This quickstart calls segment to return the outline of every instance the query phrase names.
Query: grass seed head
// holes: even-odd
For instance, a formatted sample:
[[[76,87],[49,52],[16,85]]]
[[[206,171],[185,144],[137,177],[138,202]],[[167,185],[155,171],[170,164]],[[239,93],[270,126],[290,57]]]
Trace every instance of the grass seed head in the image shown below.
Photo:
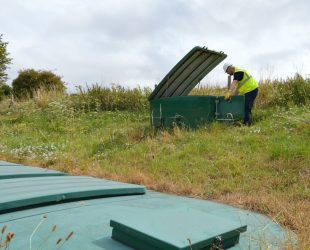
[[[6,243],[12,242],[11,241],[13,238],[15,234],[13,232],[9,232],[6,237]]]
[[[57,246],[62,240],[62,238],[59,238],[56,243]]]
[[[74,232],[72,230],[68,235],[65,240],[68,241],[70,239]]]
[[[8,226],[4,225],[1,230],[1,234],[5,233],[7,227]]]

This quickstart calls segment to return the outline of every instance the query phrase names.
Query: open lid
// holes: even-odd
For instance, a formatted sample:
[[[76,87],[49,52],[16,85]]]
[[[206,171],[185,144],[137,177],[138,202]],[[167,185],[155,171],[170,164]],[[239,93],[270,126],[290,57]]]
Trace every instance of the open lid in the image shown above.
[[[228,56],[222,52],[218,52],[210,50],[204,47],[195,47],[178,62],[173,68],[162,80],[156,87],[155,89],[149,97],[149,100],[157,99],[165,97],[180,96],[185,96],[211,71]]]

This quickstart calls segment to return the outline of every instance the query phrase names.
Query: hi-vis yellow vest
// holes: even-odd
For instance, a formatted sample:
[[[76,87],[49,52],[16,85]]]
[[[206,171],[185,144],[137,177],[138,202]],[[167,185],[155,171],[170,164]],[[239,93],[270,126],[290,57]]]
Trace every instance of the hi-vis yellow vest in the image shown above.
[[[242,95],[247,93],[258,88],[258,84],[250,74],[250,73],[243,69],[241,69],[237,67],[235,67],[235,73],[238,72],[243,72],[244,74],[244,75],[241,81],[238,81],[236,88],[236,94],[240,94]]]

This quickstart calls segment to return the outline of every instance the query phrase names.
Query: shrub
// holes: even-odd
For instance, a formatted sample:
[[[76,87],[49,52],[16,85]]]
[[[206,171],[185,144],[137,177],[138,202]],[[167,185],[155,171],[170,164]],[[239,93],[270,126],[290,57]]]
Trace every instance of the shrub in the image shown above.
[[[65,88],[64,83],[61,79],[61,77],[56,75],[50,71],[37,71],[33,69],[28,69],[20,71],[18,77],[14,79],[12,83],[14,95],[19,98],[28,98],[26,97],[34,98],[35,92],[40,89],[44,89],[48,91],[51,90],[56,90],[60,92],[64,92]]]

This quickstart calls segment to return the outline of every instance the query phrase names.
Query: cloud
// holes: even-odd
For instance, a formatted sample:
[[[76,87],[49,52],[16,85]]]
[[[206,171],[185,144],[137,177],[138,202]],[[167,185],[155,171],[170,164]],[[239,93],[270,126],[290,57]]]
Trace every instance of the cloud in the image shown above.
[[[11,79],[15,78],[18,70],[25,68],[46,69],[52,70],[63,77],[70,89],[74,89],[74,85],[98,83],[102,84],[117,83],[129,86],[152,86],[159,82],[170,70],[192,47],[199,45],[227,53],[229,61],[248,69],[258,78],[264,68],[274,68],[276,75],[294,74],[294,65],[302,65],[303,73],[310,73],[308,60],[309,54],[309,36],[310,22],[308,13],[310,2],[281,0],[277,1],[260,0],[252,2],[237,0],[232,3],[222,0],[215,1],[197,0],[173,0],[169,1],[159,0],[95,0],[86,2],[81,0],[47,0],[43,2],[38,0],[28,1],[9,1],[2,5],[0,12],[1,32],[9,43],[8,48],[14,61],[9,73]],[[221,68],[219,66],[202,81],[206,82],[226,84],[226,77]]]

